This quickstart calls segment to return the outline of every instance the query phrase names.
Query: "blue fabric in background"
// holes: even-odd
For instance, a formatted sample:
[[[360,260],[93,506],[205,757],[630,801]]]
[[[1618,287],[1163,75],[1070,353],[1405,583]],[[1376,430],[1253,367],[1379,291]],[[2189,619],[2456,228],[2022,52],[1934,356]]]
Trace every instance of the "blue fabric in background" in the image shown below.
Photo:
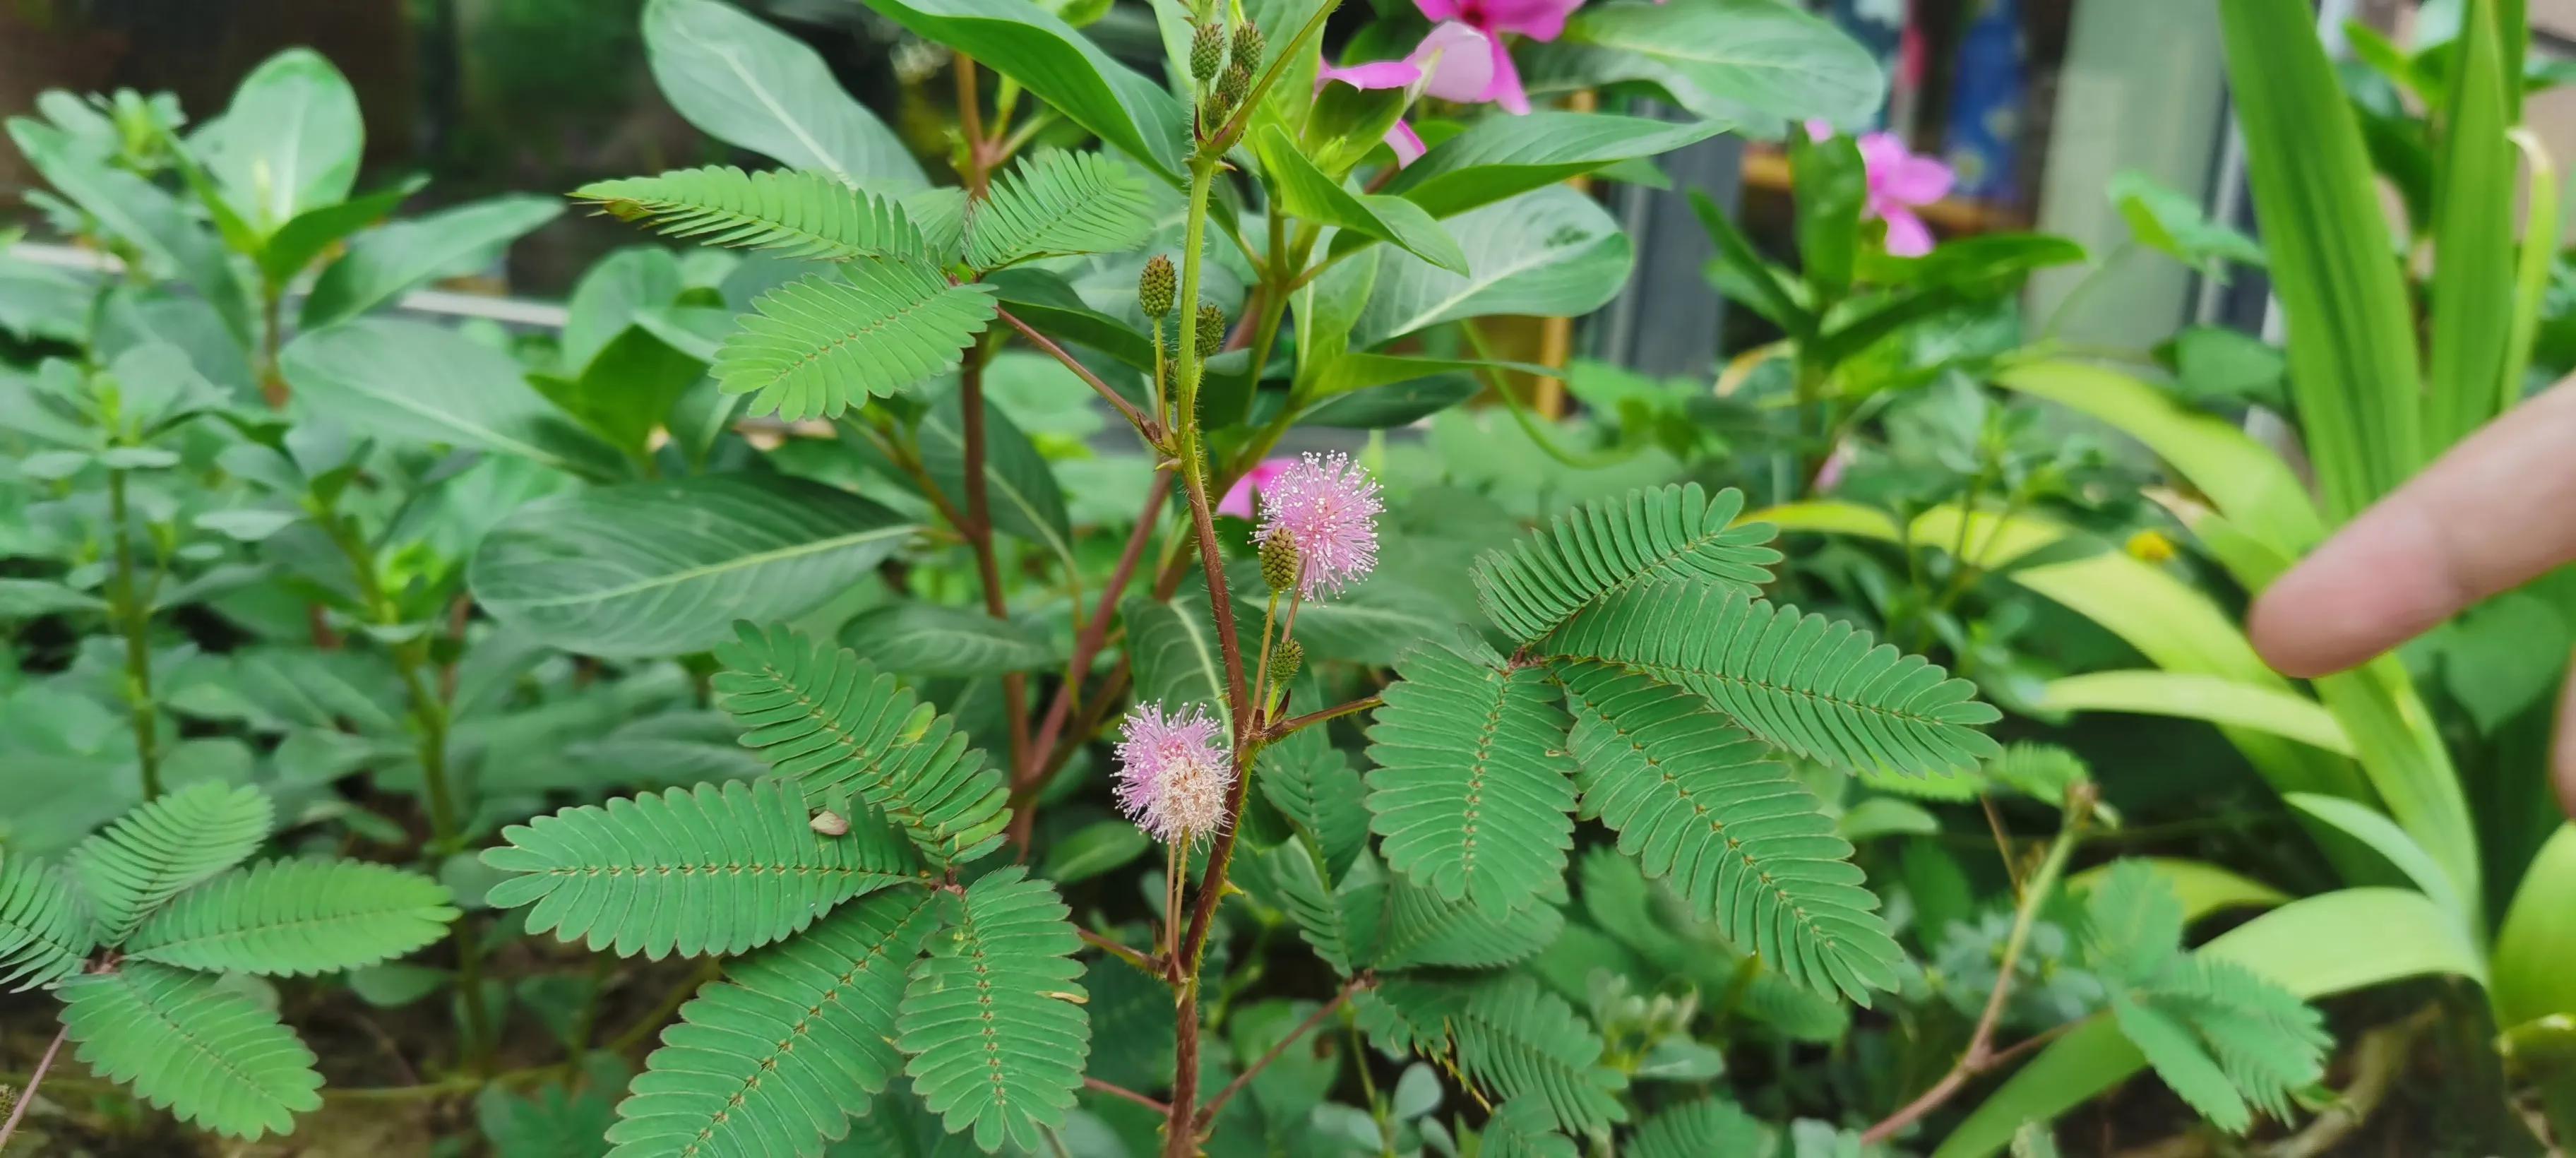
[[[1889,126],[1890,106],[1896,101],[1897,85],[1892,81],[1897,75],[1909,0],[1830,0],[1829,13],[1839,27],[1871,53],[1885,74],[1891,78],[1889,102],[1876,111],[1870,124],[1865,126],[1837,126],[1848,131],[1893,127],[1902,133],[1906,126]]]
[[[1976,11],[1961,37],[1943,157],[1957,172],[1956,195],[2009,203],[2019,199],[2021,184],[2018,168],[2027,84],[2027,57],[2017,0],[1972,0]]]

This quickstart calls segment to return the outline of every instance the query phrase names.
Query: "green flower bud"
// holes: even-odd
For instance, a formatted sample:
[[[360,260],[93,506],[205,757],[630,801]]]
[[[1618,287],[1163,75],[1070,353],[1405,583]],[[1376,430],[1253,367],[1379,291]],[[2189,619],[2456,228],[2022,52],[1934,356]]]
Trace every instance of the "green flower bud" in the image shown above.
[[[1176,282],[1173,264],[1167,256],[1158,254],[1149,260],[1140,271],[1138,289],[1140,306],[1149,318],[1160,319],[1168,315],[1173,308],[1176,290]]]
[[[1262,576],[1267,587],[1274,592],[1287,593],[1295,588],[1302,570],[1302,563],[1297,548],[1286,534],[1274,534],[1260,544],[1259,555]]]
[[[1204,359],[1218,352],[1226,338],[1226,321],[1223,311],[1216,304],[1203,302],[1199,305],[1196,315],[1196,350],[1199,357]]]
[[[1274,686],[1287,684],[1297,673],[1302,664],[1303,656],[1303,646],[1294,639],[1285,639],[1274,647],[1272,660],[1273,670],[1271,681]]]
[[[1253,67],[1238,57],[1226,70],[1219,84],[1217,95],[1227,109],[1231,110],[1240,106],[1249,94],[1254,81]]]
[[[1231,57],[1235,66],[1248,70],[1256,68],[1261,64],[1265,47],[1263,35],[1255,24],[1248,20],[1236,26],[1232,37]]]
[[[1226,41],[1224,30],[1219,24],[1211,22],[1197,27],[1193,36],[1190,58],[1190,69],[1193,79],[1203,85],[1217,76],[1223,64]]]

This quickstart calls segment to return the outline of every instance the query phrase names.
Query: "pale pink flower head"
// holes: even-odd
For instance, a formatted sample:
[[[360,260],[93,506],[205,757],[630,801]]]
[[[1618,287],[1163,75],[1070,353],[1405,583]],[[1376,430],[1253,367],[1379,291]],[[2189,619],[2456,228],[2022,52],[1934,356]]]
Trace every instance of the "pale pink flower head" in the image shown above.
[[[1508,32],[1543,42],[1552,41],[1562,34],[1567,18],[1584,0],[1414,0],[1423,15],[1437,23],[1455,22],[1484,36],[1491,71],[1486,84],[1472,96],[1447,97],[1443,99],[1492,102],[1515,114],[1527,114],[1531,107],[1502,37]]]
[[[1231,515],[1248,519],[1253,517],[1253,498],[1256,493],[1267,493],[1273,482],[1294,464],[1294,460],[1286,458],[1271,458],[1258,463],[1229,489],[1218,506],[1217,513]]]
[[[1952,168],[1938,159],[1913,154],[1896,134],[1885,132],[1873,132],[1859,137],[1857,145],[1865,166],[1867,185],[1865,216],[1884,220],[1887,226],[1886,249],[1891,256],[1916,257],[1929,253],[1935,244],[1929,229],[1914,210],[1947,197],[1956,179]],[[1832,126],[1821,120],[1809,120],[1805,127],[1811,139],[1821,141],[1833,136]]]
[[[1116,749],[1115,797],[1123,815],[1159,841],[1184,846],[1220,831],[1227,823],[1227,800],[1234,777],[1230,751],[1216,740],[1222,724],[1199,705],[1168,717],[1158,702],[1134,706],[1122,724],[1122,741]]]
[[[1328,589],[1336,593],[1367,575],[1376,562],[1377,538],[1374,522],[1383,509],[1378,484],[1346,455],[1338,452],[1326,457],[1309,452],[1283,472],[1262,491],[1261,520],[1256,537],[1262,544],[1284,536],[1297,550],[1300,562],[1299,593],[1308,599]]]

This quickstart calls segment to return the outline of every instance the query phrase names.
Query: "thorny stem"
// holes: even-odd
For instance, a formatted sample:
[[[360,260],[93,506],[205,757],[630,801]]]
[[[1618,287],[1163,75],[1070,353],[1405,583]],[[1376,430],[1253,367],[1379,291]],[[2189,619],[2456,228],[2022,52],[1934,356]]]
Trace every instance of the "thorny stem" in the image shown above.
[[[69,1030],[61,1029],[48,1046],[30,1077],[18,1094],[14,1104],[5,1122],[0,1122],[0,1151],[4,1151],[26,1114],[65,1040]]]
[[[459,852],[461,829],[447,762],[449,711],[429,680],[429,636],[425,633],[387,648],[406,690],[417,733],[416,752],[421,768],[433,848],[441,856]],[[457,985],[469,1039],[470,1069],[488,1077],[495,1045],[481,987],[481,944],[467,920],[460,919],[451,926],[457,959]],[[383,587],[372,550],[358,536],[352,522],[316,498],[313,513],[349,565],[370,621],[390,629],[401,625],[401,611]]]
[[[2081,782],[2067,792],[2064,821],[2039,869],[2032,875],[2016,909],[2014,921],[1998,963],[1997,977],[1965,1051],[1951,1069],[1918,1097],[1861,1135],[1864,1145],[1882,1143],[1949,1100],[1972,1078],[2025,1051],[2029,1042],[1998,1054],[1993,1047],[1993,1040],[2039,909],[2055,888],[2081,835],[2096,801],[2096,789]]]
[[[127,494],[128,471],[112,468],[109,473],[110,527],[115,563],[114,609],[124,637],[126,654],[126,697],[136,747],[142,797],[146,803],[161,795],[156,703],[154,698],[149,640],[149,611],[137,586]]]
[[[1199,1127],[1202,1131],[1212,1126],[1221,1108],[1265,1068],[1283,1054],[1289,1047],[1308,1034],[1343,1007],[1355,993],[1374,986],[1374,975],[1365,972],[1348,981],[1334,997],[1279,1040],[1258,1059],[1209,1100],[1199,1114]]]

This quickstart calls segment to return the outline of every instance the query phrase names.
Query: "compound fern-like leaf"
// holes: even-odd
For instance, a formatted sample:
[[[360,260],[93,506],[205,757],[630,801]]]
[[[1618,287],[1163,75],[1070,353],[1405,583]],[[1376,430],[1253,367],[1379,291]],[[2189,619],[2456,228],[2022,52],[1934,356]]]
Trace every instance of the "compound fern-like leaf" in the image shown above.
[[[1714,1155],[1750,1155],[1765,1152],[1771,1139],[1767,1128],[1734,1103],[1718,1098],[1706,1098],[1665,1109],[1646,1121],[1622,1153],[1632,1158],[1707,1158]]]
[[[812,814],[792,784],[768,779],[665,791],[569,809],[504,829],[505,845],[484,851],[485,864],[515,875],[493,886],[487,898],[496,909],[529,906],[527,928],[627,956],[737,954],[801,931],[841,902],[914,877],[920,864],[900,836],[873,814],[850,815],[848,833],[830,837],[811,828]]]
[[[932,935],[928,955],[914,967],[901,1007],[897,1029],[915,1091],[952,1133],[968,1133],[989,1154],[1007,1142],[1027,1151],[1043,1146],[1042,1131],[1061,1127],[1079,1089],[1091,1046],[1082,965],[1072,957],[1079,943],[1068,909],[1046,881],[1029,879],[1016,865],[982,876],[953,906],[952,926]]]
[[[45,863],[0,852],[0,990],[15,992],[51,984],[77,972],[94,944],[93,922],[79,895],[61,873]]]
[[[255,789],[203,781],[148,802],[74,848],[66,864],[83,887],[96,923],[96,941],[110,946],[121,942],[145,917],[183,889],[241,862],[267,837],[272,821],[271,803]]]
[[[1973,699],[1974,686],[1919,657],[1905,655],[1850,625],[1772,605],[1731,588],[1690,581],[1660,581],[1623,588],[1573,616],[1541,645],[1554,657],[1607,662],[1695,692],[1761,741],[1856,772],[1888,768],[1924,776],[1970,769],[2002,749],[1975,727],[2000,717],[1996,709]]]
[[[319,1108],[322,1077],[314,1070],[315,1057],[272,1012],[205,975],[144,962],[129,962],[113,973],[81,975],[61,985],[63,1031],[78,1047],[75,1056],[95,1073],[130,1086],[142,1099],[208,1131],[248,1140],[292,1130],[294,1114]]]
[[[2186,967],[2174,970],[2148,992],[2148,1000],[2157,1007],[2177,1014],[2197,1031],[2235,1089],[2251,1104],[2277,1119],[2287,1119],[2297,1094],[2323,1080],[2325,1055],[2332,1041],[2323,1028],[2321,1015],[2288,991],[2233,962],[2194,957]]]
[[[962,350],[994,317],[995,301],[985,286],[952,284],[941,270],[926,261],[869,258],[842,266],[838,275],[814,274],[763,293],[721,346],[711,370],[726,394],[754,394],[747,410],[754,415],[774,413],[783,421],[836,417],[874,397],[902,392],[958,367]]]
[[[608,1150],[601,1137],[614,1121],[613,1108],[604,1093],[596,1087],[577,1094],[560,1085],[543,1086],[524,1098],[496,1084],[488,1087],[475,1099],[476,1118],[494,1158],[601,1158]]]
[[[1624,1074],[1600,1063],[1603,1041],[1568,1004],[1527,976],[1515,976],[1467,987],[1400,976],[1383,981],[1372,1000],[1360,1002],[1361,1024],[1385,1044],[1445,1059],[1466,1079],[1498,1099],[1533,1098],[1545,1104],[1560,1128],[1578,1135],[1627,1120],[1627,1111],[1615,1095],[1628,1085]]]
[[[792,778],[817,807],[838,796],[854,796],[885,812],[934,863],[945,866],[974,860],[1000,844],[1008,823],[1008,791],[1001,773],[943,716],[845,649],[783,628],[766,630],[738,623],[738,639],[715,653],[726,668],[712,680],[724,708],[746,729],[741,742],[759,751],[781,777]]]
[[[1478,1158],[1579,1158],[1579,1151],[1571,1140],[1554,1131],[1554,1118],[1547,1105],[1538,1099],[1520,1098],[1500,1105],[1489,1118],[1482,1135]]]
[[[1336,972],[1346,977],[1371,963],[1362,951],[1352,921],[1323,877],[1323,871],[1306,843],[1293,839],[1258,855],[1262,867],[1306,943]]]
[[[966,225],[966,261],[976,269],[988,271],[1035,257],[1118,252],[1140,245],[1153,230],[1152,206],[1142,177],[1106,154],[1045,150],[993,181],[990,196],[971,207]]]
[[[603,212],[627,222],[640,222],[670,236],[709,244],[773,250],[788,258],[843,261],[863,257],[921,258],[927,255],[923,237],[896,202],[857,190],[832,174],[791,170],[748,173],[729,166],[710,166],[643,177],[596,182],[579,188],[572,197],[598,204]]]
[[[728,967],[728,980],[709,986],[682,1008],[617,1111],[620,1121],[608,1131],[612,1158],[688,1158],[757,1154],[812,1158],[846,1133],[848,1118],[866,1114],[876,1094],[900,1068],[901,1059],[890,1044],[908,969],[940,917],[939,893],[901,888],[843,906],[792,940],[765,949]]]
[[[1564,748],[1568,720],[1542,669],[1513,667],[1478,641],[1466,652],[1435,644],[1411,650],[1397,665],[1399,681],[1388,688],[1368,730],[1368,756],[1378,767],[1367,776],[1372,824],[1390,868],[1430,887],[1446,900],[1465,899],[1497,918],[1520,909],[1544,888],[1562,880],[1570,844],[1575,790]]]
[[[1322,741],[1322,729],[1306,729],[1259,753],[1254,782],[1267,800],[1316,843],[1324,858],[1323,868],[1334,874],[1342,873],[1365,844],[1370,822],[1364,782],[1341,751]]]
[[[1550,526],[1504,550],[1487,552],[1470,571],[1480,604],[1494,622],[1517,640],[1537,641],[1587,605],[1633,585],[1671,578],[1700,577],[1728,589],[1753,594],[1772,580],[1769,569],[1782,555],[1766,545],[1776,532],[1770,524],[1732,525],[1744,504],[1741,492],[1730,488],[1710,496],[1694,483],[1632,492],[1624,497],[1595,502],[1556,518]]]
[[[1778,971],[1816,990],[1840,992],[1866,1006],[1871,990],[1893,988],[1902,951],[1890,936],[1845,842],[1817,799],[1758,743],[1691,692],[1609,664],[1559,661],[1550,665],[1565,685],[1575,720],[1570,746],[1580,767],[1584,808],[1619,834],[1619,850],[1637,858],[1648,877],[1665,878],[1734,944],[1758,955]]]
[[[446,888],[428,877],[380,865],[353,861],[271,861],[219,876],[182,894],[143,922],[125,944],[127,957],[204,971],[299,976],[366,966],[406,954],[439,938],[458,915]]]
[[[1498,917],[1470,904],[1442,900],[1432,888],[1398,877],[1386,888],[1383,942],[1378,954],[1379,967],[1389,970],[1436,967],[1459,968],[1500,968],[1531,958],[1555,940],[1564,928],[1563,914],[1543,897],[1535,897],[1521,909]]]

